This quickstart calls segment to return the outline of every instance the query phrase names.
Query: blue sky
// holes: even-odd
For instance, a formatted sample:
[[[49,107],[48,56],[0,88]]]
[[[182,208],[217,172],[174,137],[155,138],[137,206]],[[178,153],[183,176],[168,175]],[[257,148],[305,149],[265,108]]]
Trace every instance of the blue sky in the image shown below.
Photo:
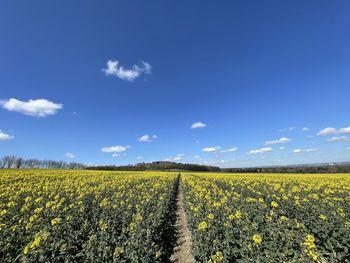
[[[161,1],[1,1],[0,9],[0,155],[11,154],[28,158],[52,159],[97,164],[123,164],[161,160],[202,163],[230,167],[323,162],[350,161],[350,107],[350,2],[344,1]]]

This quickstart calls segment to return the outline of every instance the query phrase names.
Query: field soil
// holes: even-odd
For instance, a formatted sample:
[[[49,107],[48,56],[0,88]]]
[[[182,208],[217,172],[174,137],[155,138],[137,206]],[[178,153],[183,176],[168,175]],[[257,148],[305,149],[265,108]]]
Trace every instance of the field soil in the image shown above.
[[[173,255],[170,257],[170,261],[176,263],[192,263],[196,262],[192,254],[192,240],[191,233],[188,228],[186,215],[184,207],[183,198],[183,192],[181,183],[180,179],[178,195],[177,198],[177,210],[176,215],[177,217],[175,226],[178,234],[178,238],[176,246],[175,246]]]

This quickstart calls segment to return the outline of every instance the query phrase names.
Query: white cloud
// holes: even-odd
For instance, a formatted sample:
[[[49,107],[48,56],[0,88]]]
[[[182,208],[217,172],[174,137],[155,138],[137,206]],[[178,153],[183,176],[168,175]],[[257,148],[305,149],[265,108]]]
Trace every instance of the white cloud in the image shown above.
[[[128,149],[132,147],[129,146],[113,146],[109,147],[104,147],[100,150],[103,152],[110,153],[119,153],[124,152]]]
[[[39,99],[33,100],[31,99],[26,102],[27,101],[21,101],[14,98],[12,98],[4,101],[0,101],[0,105],[5,109],[9,111],[18,112],[27,115],[37,117],[45,117],[49,115],[53,115],[57,113],[58,110],[63,108],[63,105],[54,103],[45,99]]]
[[[307,127],[303,127],[301,130],[305,132],[311,130]]]
[[[163,160],[165,161],[179,161],[183,159],[184,154],[177,154],[176,156],[172,157],[170,157]]]
[[[203,128],[206,127],[206,124],[202,122],[195,122],[191,125],[191,129]]]
[[[119,153],[116,153],[112,154],[112,157],[117,158],[115,157],[120,157],[121,155]]]
[[[350,127],[346,127],[339,129],[338,133],[343,134],[350,134]]]
[[[329,142],[345,142],[350,140],[345,136],[335,136],[327,140]]]
[[[137,160],[142,160],[144,158],[141,156],[137,156]]]
[[[337,132],[338,131],[334,128],[332,127],[328,127],[318,132],[317,135],[321,136],[323,135],[327,135],[336,134]]]
[[[331,127],[329,127],[324,129],[320,131],[319,131],[317,135],[327,135],[344,134],[350,134],[350,127],[346,127],[338,129]]]
[[[230,152],[234,152],[238,150],[238,148],[236,147],[232,147],[234,148],[231,148],[224,150],[219,151],[222,153]]]
[[[308,149],[304,149],[306,150],[300,149],[295,149],[294,148],[293,153],[296,153],[307,152],[307,153],[319,151],[319,149],[314,148],[310,148]]]
[[[200,156],[196,155],[194,156],[193,157],[193,158],[198,159],[200,159]]]
[[[286,147],[282,146],[278,148],[281,150],[284,150],[285,148]]]
[[[308,148],[310,149],[306,149],[303,151],[308,152],[315,152],[320,150],[316,148]]]
[[[218,152],[221,148],[220,146],[216,146],[214,147],[207,147],[202,149],[203,152],[207,152],[214,153]]]
[[[153,135],[151,136],[147,134],[144,135],[138,138],[138,141],[143,142],[149,142],[153,140],[151,139],[156,139],[157,137],[157,135]]]
[[[68,158],[71,158],[72,159],[76,157],[73,153],[68,152],[64,155]]]
[[[134,65],[129,69],[124,68],[124,67],[119,65],[119,61],[115,60],[109,60],[106,64],[107,67],[102,69],[106,76],[112,75],[117,77],[123,80],[133,81],[137,78],[141,76],[143,74],[151,74],[151,70],[152,68],[150,64],[146,62],[141,61],[140,65]]]
[[[10,140],[14,139],[14,136],[9,135],[5,133],[0,130],[0,141],[3,141]]]
[[[266,140],[265,145],[280,144],[287,143],[291,141],[291,139],[284,137],[280,138],[275,140],[267,141]]]
[[[172,158],[172,160],[177,161],[183,160],[182,159],[184,155],[185,154],[177,154],[176,156]]]
[[[256,154],[268,152],[272,151],[272,148],[270,147],[264,147],[266,148],[255,149],[257,150],[252,150],[246,154]]]

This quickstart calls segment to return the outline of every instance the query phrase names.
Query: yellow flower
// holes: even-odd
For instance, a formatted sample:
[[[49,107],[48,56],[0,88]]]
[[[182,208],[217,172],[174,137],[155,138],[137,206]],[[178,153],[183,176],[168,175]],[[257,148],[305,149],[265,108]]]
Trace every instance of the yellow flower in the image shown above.
[[[209,220],[213,220],[214,219],[214,215],[213,214],[209,214],[208,217]]]
[[[279,205],[278,204],[276,201],[272,201],[271,204],[272,207],[274,208],[278,208]]]
[[[52,226],[56,225],[61,223],[61,218],[55,218],[52,220],[51,221]]]
[[[198,226],[198,230],[202,230],[201,231],[206,229],[208,226],[206,222],[205,221],[201,222]]]
[[[315,240],[314,236],[310,235],[307,235],[303,244],[307,246],[308,248],[308,249],[312,250],[310,249],[315,249],[316,247],[315,243],[314,245]]]
[[[256,245],[260,245],[262,243],[262,239],[260,235],[256,234],[254,234],[252,238],[252,239]]]
[[[242,215],[240,211],[238,209],[235,214],[235,218],[239,220],[240,218],[241,220]]]
[[[322,214],[319,216],[321,220],[326,220],[327,218],[327,216],[323,214]]]

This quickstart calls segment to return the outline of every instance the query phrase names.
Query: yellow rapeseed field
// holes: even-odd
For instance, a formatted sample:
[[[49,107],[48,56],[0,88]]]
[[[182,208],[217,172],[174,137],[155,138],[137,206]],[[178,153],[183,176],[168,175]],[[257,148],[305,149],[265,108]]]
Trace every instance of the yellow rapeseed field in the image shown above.
[[[0,262],[165,262],[171,253],[173,246],[175,212],[179,181],[178,173],[164,172],[115,172],[93,171],[31,170],[0,170]],[[350,262],[350,175],[332,174],[313,175],[309,174],[235,174],[213,173],[182,173],[180,177],[184,195],[184,204],[193,243],[192,253],[198,262]]]
[[[0,175],[0,262],[155,262],[162,262],[167,253],[163,238],[167,235],[167,225],[171,224],[173,215],[168,210],[173,210],[176,194],[177,174],[151,172],[112,172],[78,171],[40,170],[1,170]]]
[[[195,173],[182,175],[186,211],[193,238],[193,253],[198,261],[204,262],[350,262],[350,174],[321,174],[323,175],[307,174],[202,174]]]

